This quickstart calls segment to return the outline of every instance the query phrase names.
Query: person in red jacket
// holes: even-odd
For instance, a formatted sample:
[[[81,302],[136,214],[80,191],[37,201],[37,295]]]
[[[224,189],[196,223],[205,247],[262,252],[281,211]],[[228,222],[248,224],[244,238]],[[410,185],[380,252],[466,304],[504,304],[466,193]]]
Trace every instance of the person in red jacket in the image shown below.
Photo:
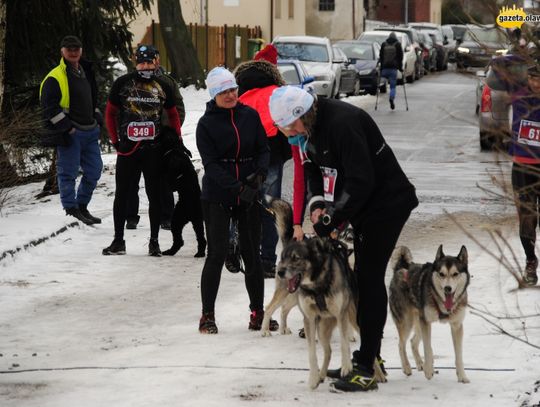
[[[116,173],[116,187],[113,211],[114,223],[114,239],[110,246],[103,249],[103,255],[125,254],[124,228],[126,220],[128,199],[131,195],[130,190],[138,173],[142,171],[149,203],[150,233],[149,256],[161,256],[158,240],[161,210],[160,199],[160,151],[158,143],[162,124],[161,120],[162,112],[166,111],[170,125],[180,136],[180,121],[175,102],[174,91],[169,82],[156,75],[156,54],[154,48],[146,45],[140,45],[136,52],[136,70],[119,78],[113,83],[106,108],[106,122],[111,142],[117,152]]]
[[[239,101],[253,108],[258,112],[267,136],[270,149],[270,163],[267,176],[260,193],[266,200],[274,198],[281,198],[281,194],[284,163],[291,158],[291,149],[293,158],[295,158],[294,175],[293,216],[295,235],[295,239],[303,239],[303,233],[302,226],[305,192],[303,174],[303,169],[298,151],[298,146],[291,146],[283,135],[274,124],[269,109],[269,99],[274,89],[285,84],[284,80],[276,66],[277,62],[277,49],[271,43],[255,55],[254,60],[242,63],[235,69],[235,78],[239,88]],[[263,209],[261,213],[262,226],[261,245],[261,257],[265,278],[274,278],[277,257],[276,252],[278,237],[273,217],[269,212]]]

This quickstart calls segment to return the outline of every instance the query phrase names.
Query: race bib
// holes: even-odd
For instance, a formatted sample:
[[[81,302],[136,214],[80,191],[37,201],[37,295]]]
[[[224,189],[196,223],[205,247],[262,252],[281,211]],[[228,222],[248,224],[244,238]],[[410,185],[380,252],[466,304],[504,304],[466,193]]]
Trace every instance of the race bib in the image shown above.
[[[335,190],[337,175],[337,170],[333,168],[325,167],[321,167],[320,166],[323,178],[324,200],[330,202],[334,202],[334,198]]]
[[[153,140],[155,137],[155,126],[154,122],[150,121],[144,122],[131,122],[127,127],[127,135],[129,140],[136,141]]]
[[[520,123],[520,126],[518,134],[518,141],[519,143],[537,147],[540,147],[540,122],[536,122],[522,119]]]

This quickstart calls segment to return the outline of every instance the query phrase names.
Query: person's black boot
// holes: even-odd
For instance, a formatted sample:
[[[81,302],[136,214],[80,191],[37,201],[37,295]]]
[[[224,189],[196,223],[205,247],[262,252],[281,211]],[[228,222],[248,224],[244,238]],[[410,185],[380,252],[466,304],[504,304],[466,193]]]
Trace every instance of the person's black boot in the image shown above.
[[[390,98],[392,99],[389,100],[391,109],[394,110],[395,108],[394,99]]]
[[[101,223],[101,219],[91,215],[87,208],[87,205],[85,204],[79,204],[79,209],[82,214],[88,219],[89,219],[95,224],[99,224]]]
[[[183,239],[174,239],[173,241],[173,245],[169,249],[162,252],[162,255],[168,256],[172,256],[176,254],[184,244],[184,243]]]
[[[193,256],[197,258],[204,257],[205,257],[206,248],[207,244],[206,240],[199,240],[198,242],[197,253]]]
[[[150,238],[148,249],[150,250],[148,252],[149,256],[157,257],[161,257],[162,254],[159,246],[158,239],[156,238]]]
[[[78,207],[73,207],[69,208],[65,208],[66,215],[72,216],[84,223],[84,224],[89,225],[93,225],[95,222],[88,218],[82,213]]]
[[[137,214],[136,216],[132,217],[126,219],[126,224],[125,228],[128,229],[132,230],[136,229],[140,218]]]
[[[125,240],[116,238],[112,241],[111,245],[106,248],[103,249],[102,254],[105,255],[125,255],[126,251]]]
[[[274,262],[262,261],[262,265],[264,278],[275,278],[276,270],[276,266]]]

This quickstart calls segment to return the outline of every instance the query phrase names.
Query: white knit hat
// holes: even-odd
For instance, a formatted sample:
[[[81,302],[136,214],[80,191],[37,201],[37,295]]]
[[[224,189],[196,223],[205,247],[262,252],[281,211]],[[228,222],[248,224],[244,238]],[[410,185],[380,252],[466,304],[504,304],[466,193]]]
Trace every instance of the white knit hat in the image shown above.
[[[234,75],[230,71],[223,67],[215,67],[208,73],[206,81],[207,88],[209,92],[212,99],[218,94],[229,89],[236,88],[238,87]]]
[[[275,124],[279,127],[284,127],[289,125],[302,116],[311,108],[314,100],[313,96],[306,91],[298,87],[292,86],[284,86],[274,90],[270,98],[269,103],[270,113]]]

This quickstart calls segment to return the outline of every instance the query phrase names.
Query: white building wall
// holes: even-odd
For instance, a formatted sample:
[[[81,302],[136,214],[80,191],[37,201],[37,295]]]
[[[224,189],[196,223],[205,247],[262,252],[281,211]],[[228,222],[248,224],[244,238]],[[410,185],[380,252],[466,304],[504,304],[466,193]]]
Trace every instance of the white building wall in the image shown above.
[[[364,11],[363,0],[335,0],[335,11],[318,11],[319,0],[306,0],[306,34],[309,35],[327,37],[332,40],[351,39],[358,37],[362,30],[363,25]]]

